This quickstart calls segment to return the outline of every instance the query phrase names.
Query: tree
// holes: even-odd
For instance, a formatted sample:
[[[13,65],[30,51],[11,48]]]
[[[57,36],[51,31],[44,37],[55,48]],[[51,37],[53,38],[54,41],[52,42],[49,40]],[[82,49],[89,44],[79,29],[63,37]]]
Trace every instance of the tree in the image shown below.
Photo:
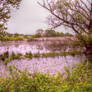
[[[42,29],[38,29],[36,32],[36,34],[40,35],[38,36],[43,36],[44,32],[44,30]]]
[[[21,1],[22,0],[0,0],[0,31],[5,31],[3,30],[7,29],[6,24],[11,16],[10,14],[11,12],[11,8],[17,8],[18,10],[19,6],[19,5]]]
[[[74,31],[77,36],[78,34],[78,39],[82,42],[86,49],[86,54],[90,61],[91,59],[92,61],[92,0],[43,0],[43,3],[38,2],[38,4],[47,10],[53,15],[49,17],[49,22],[50,20],[49,24],[54,28],[58,27],[62,25],[64,26],[72,29],[72,31]]]
[[[47,29],[49,30],[45,30],[45,36],[48,37],[55,37],[56,35],[56,34],[55,30],[51,30]]]

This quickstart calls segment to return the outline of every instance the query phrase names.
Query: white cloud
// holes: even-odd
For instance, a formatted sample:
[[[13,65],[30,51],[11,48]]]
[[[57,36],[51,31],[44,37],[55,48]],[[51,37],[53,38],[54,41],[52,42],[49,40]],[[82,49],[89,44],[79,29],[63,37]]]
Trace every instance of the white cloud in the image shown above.
[[[12,16],[8,24],[8,30],[6,31],[14,33],[15,32],[19,33],[30,34],[34,33],[37,29],[42,28],[43,28],[43,29],[47,27],[45,22],[46,20],[47,15],[48,17],[48,12],[40,6],[37,4],[36,0],[23,0],[21,4],[20,9],[16,11],[17,10],[13,10],[12,12]]]

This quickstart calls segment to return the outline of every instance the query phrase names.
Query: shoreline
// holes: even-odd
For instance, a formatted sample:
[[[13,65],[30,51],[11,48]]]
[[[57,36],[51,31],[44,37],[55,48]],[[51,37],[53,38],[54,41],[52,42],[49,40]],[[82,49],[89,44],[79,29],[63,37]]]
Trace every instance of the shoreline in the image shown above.
[[[11,41],[9,42],[14,41],[77,41],[79,40],[75,37],[40,37],[38,38],[33,38],[23,39],[11,40],[12,39],[8,40],[10,39],[6,40],[8,39],[4,40],[0,40],[0,42],[6,42]],[[1,38],[4,39],[6,38]]]

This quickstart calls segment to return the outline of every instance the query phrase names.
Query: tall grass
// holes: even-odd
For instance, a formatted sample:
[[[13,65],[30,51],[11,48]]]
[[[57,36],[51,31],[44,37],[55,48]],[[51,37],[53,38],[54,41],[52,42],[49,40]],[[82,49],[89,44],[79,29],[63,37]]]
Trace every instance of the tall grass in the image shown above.
[[[20,53],[15,54],[13,51],[11,55],[9,55],[9,52],[5,52],[4,54],[0,55],[0,60],[2,60],[5,65],[6,65],[13,60],[17,59],[21,59],[22,55],[24,58],[30,58],[28,59],[36,58],[40,58],[40,57],[44,58],[51,57],[62,56],[73,55],[71,56],[80,55],[84,54],[80,51],[72,51],[68,52],[57,52],[43,53],[42,54],[38,53],[32,54],[31,52],[27,52],[25,55],[23,55]]]
[[[18,59],[20,59],[22,55],[21,53],[16,54],[13,52],[10,56],[9,53],[8,51],[4,53],[5,54],[0,55],[0,60],[3,61],[4,64],[6,65],[13,60]]]

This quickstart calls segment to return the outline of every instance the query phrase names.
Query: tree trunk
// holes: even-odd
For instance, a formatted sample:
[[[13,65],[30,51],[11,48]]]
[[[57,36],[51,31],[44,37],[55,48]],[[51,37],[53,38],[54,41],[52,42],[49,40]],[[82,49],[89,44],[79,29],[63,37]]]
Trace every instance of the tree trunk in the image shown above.
[[[92,62],[92,43],[90,43],[86,48],[86,56],[88,60]]]
[[[89,28],[88,26],[89,33],[91,33],[92,35],[92,2],[91,5],[90,13],[90,17]]]
[[[92,62],[92,41],[89,41],[86,47],[86,56],[88,60]],[[88,31],[89,29],[89,34],[92,34],[92,3],[91,3],[90,16],[90,21]]]

